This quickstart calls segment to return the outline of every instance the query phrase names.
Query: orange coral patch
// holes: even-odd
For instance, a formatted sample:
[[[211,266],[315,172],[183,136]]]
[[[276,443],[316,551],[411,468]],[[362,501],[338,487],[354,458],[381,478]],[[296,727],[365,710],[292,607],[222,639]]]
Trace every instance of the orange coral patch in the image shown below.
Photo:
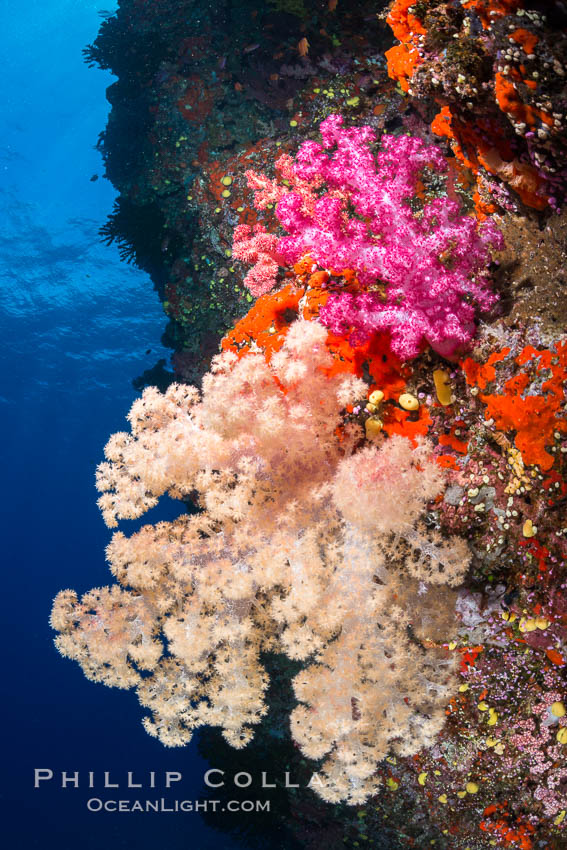
[[[415,4],[415,0],[396,0],[388,14],[387,21],[397,39],[402,42],[406,42],[415,33],[425,34],[426,31],[417,17],[411,14],[408,10]]]
[[[478,655],[484,650],[484,646],[482,645],[471,647],[465,647],[458,650],[461,655],[460,664],[460,671],[463,673],[467,672],[469,668],[474,666]]]
[[[334,364],[329,372],[329,376],[338,374],[342,372],[349,373],[362,377],[366,367],[373,380],[370,390],[379,389],[383,392],[386,400],[396,398],[402,393],[406,386],[407,367],[403,367],[400,360],[391,352],[389,336],[385,334],[373,336],[368,342],[353,348],[346,338],[329,333],[327,339],[327,345],[334,357]]]
[[[451,127],[451,121],[452,115],[449,106],[443,106],[440,112],[436,115],[431,124],[432,131],[437,135],[451,139],[453,138],[453,133]]]
[[[477,218],[482,221],[494,213],[498,210],[498,206],[490,202],[483,200],[479,192],[475,191],[473,195],[473,200],[475,205],[475,209],[477,213]]]
[[[554,664],[558,666],[565,666],[565,660],[563,656],[557,651],[553,649],[547,649],[546,654],[547,658]]]
[[[421,59],[416,48],[405,44],[401,44],[393,47],[385,52],[388,75],[393,79],[398,81],[403,91],[407,92],[409,88],[409,80],[413,74],[415,67],[420,64]]]
[[[450,434],[441,434],[438,441],[440,445],[450,447],[460,454],[466,454],[468,450],[468,443],[460,440],[453,433],[454,429],[452,429]]]
[[[390,437],[394,434],[402,435],[415,443],[418,436],[426,436],[432,423],[432,420],[428,410],[424,405],[420,406],[417,418],[409,412],[396,407],[390,406],[384,411],[384,430]]]
[[[248,312],[223,339],[221,345],[223,350],[231,350],[243,356],[251,351],[255,344],[262,350],[269,361],[273,352],[277,351],[282,347],[289,325],[298,317],[299,302],[304,293],[304,289],[289,284],[280,290],[260,297]]]
[[[554,457],[546,448],[555,441],[554,432],[567,432],[567,423],[561,410],[564,399],[564,386],[567,380],[567,343],[557,343],[554,351],[539,351],[531,346],[526,346],[514,361],[519,365],[530,364],[531,371],[536,375],[530,376],[529,372],[523,372],[510,378],[504,385],[502,394],[487,394],[480,396],[486,406],[485,417],[493,420],[497,431],[516,431],[515,445],[521,452],[525,463],[529,465],[539,465],[542,470],[548,471],[554,463]],[[491,356],[483,367],[468,357],[462,364],[468,384],[477,384],[482,390],[495,378],[496,374],[493,364],[505,358],[510,349],[506,349]],[[552,375],[542,382],[540,394],[525,394],[532,380],[548,369]]]
[[[526,54],[534,54],[535,47],[539,40],[538,36],[523,28],[519,28],[510,34],[510,38],[522,46]]]
[[[452,455],[440,455],[436,457],[437,464],[443,468],[458,471],[459,467],[455,459]]]
[[[477,385],[481,389],[485,389],[488,383],[494,380],[496,373],[493,364],[504,360],[510,352],[510,348],[503,348],[500,352],[496,352],[491,355],[485,364],[481,364],[471,358],[467,358],[463,361],[462,365],[468,385]]]
[[[481,21],[484,28],[487,29],[491,27],[494,20],[507,14],[513,14],[522,4],[523,0],[468,0],[462,3],[465,9],[474,9],[477,13]]]
[[[552,363],[554,356],[553,352],[544,350],[540,351],[529,345],[524,347],[516,359],[516,363],[519,365],[523,365],[532,359],[537,358],[539,359],[539,369],[547,369],[551,368]],[[558,349],[563,347],[560,343]]]
[[[525,123],[531,127],[537,126],[538,119],[549,126],[553,124],[552,116],[542,110],[523,102],[512,80],[505,76],[498,71],[495,75],[495,94],[497,102],[501,110],[512,115],[519,122]]]

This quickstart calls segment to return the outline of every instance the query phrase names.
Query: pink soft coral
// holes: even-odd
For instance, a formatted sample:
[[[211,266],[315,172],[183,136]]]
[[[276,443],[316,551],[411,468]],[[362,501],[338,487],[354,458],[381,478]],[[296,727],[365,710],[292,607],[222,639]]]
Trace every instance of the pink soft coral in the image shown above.
[[[279,265],[285,262],[277,249],[278,240],[276,236],[268,233],[263,225],[259,224],[255,225],[253,229],[244,224],[236,227],[234,232],[233,253],[234,257],[243,261],[254,264],[245,277],[244,282],[252,294],[257,297],[267,293],[275,286]]]
[[[341,115],[330,115],[321,125],[322,144],[310,141],[301,145],[292,168],[287,159],[281,163],[291,187],[288,191],[252,172],[247,173],[250,186],[256,190],[256,206],[262,209],[269,197],[277,202],[277,217],[288,233],[271,246],[291,265],[307,254],[323,269],[353,269],[366,291],[358,294],[332,293],[320,317],[336,333],[352,333],[355,342],[364,340],[377,331],[390,331],[393,351],[405,360],[417,355],[426,342],[444,356],[451,356],[470,342],[475,330],[475,307],[487,311],[497,300],[489,288],[487,271],[491,248],[502,248],[502,237],[490,221],[480,226],[473,218],[461,215],[458,203],[445,197],[426,202],[417,214],[408,202],[417,195],[419,179],[425,168],[443,174],[447,166],[439,149],[411,136],[382,136],[382,150],[375,156],[370,147],[377,137],[371,127],[343,128]],[[377,291],[378,284],[386,284],[385,291]]]

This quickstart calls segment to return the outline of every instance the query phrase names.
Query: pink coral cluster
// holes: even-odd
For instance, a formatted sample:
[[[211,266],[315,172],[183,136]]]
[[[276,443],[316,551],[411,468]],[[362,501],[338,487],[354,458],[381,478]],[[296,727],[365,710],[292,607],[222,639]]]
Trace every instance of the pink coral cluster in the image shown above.
[[[545,815],[549,818],[554,817],[567,806],[567,773],[561,740],[557,736],[566,725],[564,715],[554,716],[551,709],[553,704],[563,707],[563,694],[558,691],[544,693],[543,699],[534,705],[533,715],[525,719],[517,720],[509,740],[514,750],[514,754],[507,757],[506,766],[510,771],[518,769],[518,763],[526,768],[531,778],[537,783],[534,793],[534,798],[542,803]]]
[[[257,223],[252,229],[249,225],[243,224],[235,227],[233,246],[233,256],[245,262],[254,264],[243,281],[253,296],[258,297],[267,293],[273,288],[279,268],[285,261],[278,251],[277,245],[278,241],[276,236],[267,232],[263,225]]]
[[[287,156],[275,163],[286,174],[287,189],[253,172],[246,173],[250,187],[256,190],[255,203],[260,210],[269,202],[277,202],[276,213],[287,234],[269,246],[272,264],[269,269],[261,253],[257,253],[261,268],[252,271],[251,283],[258,292],[257,279],[262,278],[262,292],[276,283],[274,259],[277,252],[289,265],[308,255],[322,268],[354,271],[365,291],[358,293],[332,293],[321,313],[322,320],[335,334],[351,333],[355,343],[361,342],[377,331],[390,332],[393,351],[404,360],[416,356],[426,342],[444,356],[452,356],[471,341],[475,330],[475,309],[489,310],[497,300],[489,287],[488,267],[492,249],[502,248],[502,237],[491,222],[480,225],[472,218],[461,214],[458,202],[443,197],[424,202],[416,212],[409,202],[418,195],[419,182],[425,168],[441,175],[447,167],[440,149],[411,136],[382,136],[382,149],[375,155],[371,148],[377,137],[371,127],[344,128],[341,115],[331,115],[320,125],[322,144],[307,140],[300,148],[292,168]],[[243,237],[237,228],[237,244]],[[241,251],[234,255],[247,259]]]

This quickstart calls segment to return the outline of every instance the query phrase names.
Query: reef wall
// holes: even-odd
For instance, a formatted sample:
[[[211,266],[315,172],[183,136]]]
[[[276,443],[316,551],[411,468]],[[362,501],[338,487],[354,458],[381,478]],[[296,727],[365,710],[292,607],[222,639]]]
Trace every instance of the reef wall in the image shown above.
[[[100,506],[108,526],[142,514],[166,493],[191,505],[192,515],[126,536],[117,531],[107,553],[117,584],[79,598],[69,590],[59,595],[52,618],[60,650],[96,680],[138,690],[148,731],[167,745],[181,745],[203,724],[222,728],[225,744],[207,732],[201,740],[221,759],[236,746],[254,764],[276,745],[301,775],[316,769],[324,787],[284,793],[287,846],[320,847],[323,820],[327,846],[483,848],[564,848],[567,804],[566,714],[567,588],[567,340],[565,336],[565,8],[563,2],[398,0],[390,4],[309,0],[200,4],[186,0],[121,0],[117,15],[106,19],[86,57],[119,77],[108,93],[113,110],[100,142],[108,175],[121,194],[103,234],[151,275],[166,312],[176,382],[164,394],[148,388],[129,414],[131,433],[111,437],[99,473]]]

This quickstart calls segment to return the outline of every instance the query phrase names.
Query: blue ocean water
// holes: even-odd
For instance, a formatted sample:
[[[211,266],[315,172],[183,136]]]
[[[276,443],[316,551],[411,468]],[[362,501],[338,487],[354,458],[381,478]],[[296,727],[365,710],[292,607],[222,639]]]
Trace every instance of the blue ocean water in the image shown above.
[[[3,645],[2,705],[5,713],[3,846],[14,848],[172,848],[231,848],[231,840],[209,828],[198,814],[104,814],[88,812],[85,803],[95,793],[84,786],[88,771],[94,771],[98,785],[104,770],[111,771],[110,781],[124,782],[128,770],[147,781],[148,772],[180,771],[183,775],[182,798],[198,800],[205,763],[192,745],[182,750],[167,750],[146,735],[140,723],[142,712],[134,695],[88,683],[76,664],[62,659],[54,648],[48,620],[53,595],[66,586],[81,592],[110,582],[103,551],[110,537],[95,504],[94,472],[109,434],[125,427],[124,417],[134,397],[131,380],[168,353],[159,344],[166,320],[147,275],[121,262],[115,249],[101,244],[97,232],[113,204],[114,190],[102,177],[103,165],[94,145],[105,124],[108,105],[103,94],[112,77],[84,65],[80,50],[94,38],[101,21],[98,3],[91,0],[33,0],[21,5],[1,0],[0,24],[4,40],[0,149],[2,229],[0,255],[0,317],[2,377],[0,392],[3,453],[2,476]],[[55,778],[36,790],[33,786],[33,769],[52,769]],[[61,771],[79,772],[80,787],[61,789]],[[159,518],[168,518],[179,509],[167,504]],[[104,0],[106,11],[112,11],[112,0]]]

